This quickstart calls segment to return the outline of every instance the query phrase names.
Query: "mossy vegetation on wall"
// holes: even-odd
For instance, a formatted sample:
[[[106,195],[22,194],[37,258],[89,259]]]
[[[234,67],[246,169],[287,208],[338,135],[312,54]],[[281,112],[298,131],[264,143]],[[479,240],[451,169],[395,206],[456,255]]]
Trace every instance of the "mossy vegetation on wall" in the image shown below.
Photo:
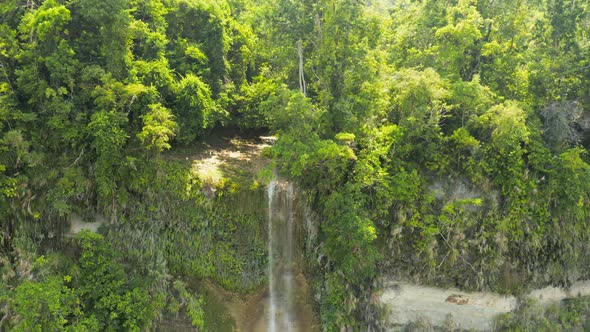
[[[207,197],[203,186],[200,178],[191,172],[191,168],[179,162],[165,163],[147,179],[144,186],[137,188],[138,194],[128,201],[116,226],[109,228],[108,236],[116,247],[130,260],[136,260],[147,272],[160,270],[164,265],[167,273],[189,277],[211,278],[227,289],[244,292],[260,286],[266,279],[267,250],[266,237],[266,204],[264,187],[253,189],[248,188],[236,189],[229,178],[223,182],[224,188],[218,188],[213,197]]]
[[[211,280],[228,290],[243,294],[258,289],[267,281],[267,220],[265,187],[256,185],[256,175],[228,178],[222,173],[223,180],[214,185],[199,177],[189,161],[160,160],[151,170],[142,170],[130,185],[131,196],[120,206],[116,221],[101,228],[105,232],[104,236],[84,231],[74,240],[64,238],[61,242],[62,253],[52,254],[51,260],[35,256],[35,244],[23,237],[24,244],[17,243],[19,250],[14,262],[4,261],[3,274],[7,282],[0,296],[7,304],[7,308],[16,314],[38,310],[46,321],[27,315],[14,317],[14,328],[27,330],[44,329],[51,324],[64,328],[102,330],[107,328],[131,330],[142,330],[149,327],[163,315],[175,315],[181,310],[196,328],[205,329],[206,314],[202,306],[216,299],[206,299],[203,287],[194,288],[191,280]],[[42,304],[26,302],[26,297],[44,288],[56,303],[55,313],[31,308]],[[101,310],[116,310],[132,311],[139,316],[128,317],[121,314],[112,322],[103,315]],[[94,298],[94,292],[108,298],[109,306],[100,298]],[[75,305],[76,301],[84,301],[84,310],[79,311]],[[32,281],[19,284],[20,278],[27,274]],[[125,294],[127,287],[136,287]],[[183,279],[191,282],[191,289]],[[132,309],[139,305],[142,310]]]

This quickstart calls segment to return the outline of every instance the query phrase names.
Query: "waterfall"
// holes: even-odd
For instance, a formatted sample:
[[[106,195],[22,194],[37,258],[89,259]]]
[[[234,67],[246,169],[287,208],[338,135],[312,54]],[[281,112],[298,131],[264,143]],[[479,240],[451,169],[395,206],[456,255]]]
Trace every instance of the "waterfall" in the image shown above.
[[[274,275],[273,270],[274,262],[273,255],[274,257],[273,244],[273,224],[272,222],[274,214],[274,210],[273,206],[274,200],[274,194],[277,182],[274,180],[269,183],[268,188],[268,256],[268,260],[269,290],[269,315],[268,319],[269,321],[268,327],[270,332],[276,332],[276,325],[275,321],[277,308],[276,307],[275,291],[274,282]]]
[[[302,238],[311,215],[310,210],[299,200],[294,184],[289,181],[276,177],[267,187],[268,203],[268,294],[265,301],[264,323],[251,330],[258,332],[312,332],[319,331],[319,324],[314,318],[311,293],[302,268],[305,245]]]
[[[293,185],[285,181],[274,180],[268,186],[268,246],[269,278],[268,331],[272,332],[279,331],[289,331],[296,330],[297,318],[293,309],[294,299],[293,292],[295,280],[294,243],[293,245],[294,193]]]

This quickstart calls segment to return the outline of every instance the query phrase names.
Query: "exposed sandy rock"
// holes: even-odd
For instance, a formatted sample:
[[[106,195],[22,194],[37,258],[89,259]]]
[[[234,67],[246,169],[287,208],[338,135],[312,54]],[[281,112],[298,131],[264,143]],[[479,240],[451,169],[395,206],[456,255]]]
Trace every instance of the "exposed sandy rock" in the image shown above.
[[[379,301],[387,306],[389,313],[387,320],[390,327],[405,325],[418,320],[425,320],[435,326],[443,326],[446,320],[451,319],[461,328],[479,330],[491,330],[494,316],[513,310],[517,304],[516,298],[492,293],[468,293],[459,291],[455,289],[444,289],[391,281],[386,287],[380,297]]]
[[[94,222],[87,222],[82,219],[82,217],[76,214],[70,214],[70,229],[68,233],[69,235],[73,235],[78,233],[86,229],[96,233],[101,225],[103,225],[107,220],[101,215],[96,215]]]
[[[459,291],[455,289],[445,289],[418,285],[402,282],[389,281],[378,296],[378,301],[386,306],[388,314],[387,321],[388,326],[393,330],[399,327],[416,321],[423,320],[434,326],[444,326],[445,322],[450,319],[460,328],[479,331],[488,331],[493,330],[494,318],[498,315],[512,311],[517,308],[517,299],[513,296],[504,296],[499,294],[487,292],[476,292],[470,293]],[[590,296],[590,281],[581,281],[575,283],[568,289],[549,287],[532,291],[528,296],[543,305],[550,305],[565,299],[580,296]]]
[[[545,305],[549,305],[560,301],[567,298],[571,298],[579,296],[590,296],[590,280],[585,281],[579,281],[574,283],[571,287],[566,289],[564,288],[553,287],[551,286],[540,289],[534,290],[528,296],[534,299],[541,304]]]

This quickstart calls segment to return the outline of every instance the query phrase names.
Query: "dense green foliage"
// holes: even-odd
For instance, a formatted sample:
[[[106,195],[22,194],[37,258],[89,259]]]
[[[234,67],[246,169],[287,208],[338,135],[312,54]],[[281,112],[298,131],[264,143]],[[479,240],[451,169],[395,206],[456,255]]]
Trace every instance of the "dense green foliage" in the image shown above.
[[[211,129],[222,124],[234,125],[237,100],[245,101],[242,91],[250,82],[251,55],[255,37],[249,27],[233,19],[230,4],[205,1],[162,1],[158,0],[120,1],[47,1],[5,1],[0,4],[0,181],[1,261],[2,273],[0,329],[41,330],[145,330],[165,312],[184,312],[198,328],[203,329],[202,300],[182,283],[183,278],[211,278],[228,289],[245,291],[264,283],[265,246],[259,234],[264,223],[264,204],[257,212],[236,210],[233,205],[239,195],[235,186],[216,192],[225,199],[212,199],[202,192],[202,183],[186,166],[164,160],[162,154],[174,144],[188,144],[207,136]],[[80,248],[71,248],[61,236],[73,212],[89,218],[96,213],[104,215],[110,224],[105,230],[106,242],[88,235],[81,240]],[[82,251],[74,267],[55,266],[40,276],[31,267],[37,256],[56,249]],[[57,254],[54,261],[68,261],[67,255]],[[254,190],[250,195],[261,196],[259,191]]]
[[[172,160],[166,152],[207,138],[215,128],[232,128],[243,133],[271,132],[279,137],[270,154],[280,172],[299,182],[317,216],[318,235],[309,251],[322,326],[329,331],[364,327],[371,288],[378,275],[385,273],[434,283],[509,293],[522,293],[524,285],[567,284],[590,275],[590,62],[590,7],[586,1],[545,0],[499,1],[453,0],[358,1],[354,0],[124,0],[4,0],[0,5],[0,264],[0,327],[21,330],[145,330],[166,310],[177,312],[182,309],[200,329],[205,329],[201,298],[192,294],[182,278],[209,278],[230,290],[247,291],[264,283],[265,260],[263,191],[252,184],[220,182],[214,191],[185,164]],[[102,236],[85,234],[76,240],[75,257],[65,253],[72,246],[56,245],[71,213],[89,216],[99,213],[109,219]],[[240,194],[258,198],[256,205],[240,207]],[[45,259],[57,248],[60,253],[46,263]]]
[[[320,216],[320,267],[323,280],[316,290],[321,294],[320,308],[323,326],[332,331],[342,326],[356,327],[366,316],[367,289],[379,272],[441,284],[519,294],[525,288],[549,283],[563,285],[588,276],[588,254],[590,198],[588,164],[590,97],[588,90],[590,44],[588,37],[590,18],[587,3],[552,1],[487,2],[483,1],[424,1],[397,1],[383,13],[378,2],[371,5],[350,1],[322,2],[292,8],[282,1],[273,9],[281,14],[285,7],[296,12],[287,14],[304,30],[277,31],[283,40],[303,39],[305,46],[306,98],[296,91],[291,98],[278,101],[288,121],[276,121],[279,140],[273,149],[277,165],[290,176],[299,179]],[[290,73],[297,70],[297,57],[277,64]]]
[[[81,255],[73,260],[55,257],[46,258],[41,255],[30,269],[31,277],[16,287],[10,303],[15,315],[19,317],[13,327],[15,331],[84,331],[117,330],[137,331],[149,324],[155,315],[154,301],[158,298],[151,298],[145,288],[146,279],[142,280],[140,275],[133,274],[131,279],[111,247],[105,242],[103,237],[86,231],[81,233],[75,243],[80,246]],[[69,274],[61,275],[64,271]]]

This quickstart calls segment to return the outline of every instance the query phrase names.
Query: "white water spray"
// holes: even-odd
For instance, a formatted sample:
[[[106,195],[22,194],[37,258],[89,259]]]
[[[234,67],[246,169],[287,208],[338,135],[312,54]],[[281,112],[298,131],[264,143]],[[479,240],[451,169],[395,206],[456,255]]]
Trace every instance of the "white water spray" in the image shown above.
[[[276,314],[276,305],[273,268],[274,264],[273,241],[273,229],[272,225],[273,215],[274,210],[273,209],[274,194],[277,183],[278,182],[274,180],[269,183],[268,188],[268,261],[269,269],[268,273],[269,277],[269,322],[268,327],[270,332],[276,332],[276,324],[275,320]]]
[[[268,331],[273,332],[293,331],[297,329],[297,321],[294,309],[294,299],[295,269],[293,236],[294,202],[294,188],[290,182],[274,180],[268,186],[268,213],[269,259],[269,278]]]

